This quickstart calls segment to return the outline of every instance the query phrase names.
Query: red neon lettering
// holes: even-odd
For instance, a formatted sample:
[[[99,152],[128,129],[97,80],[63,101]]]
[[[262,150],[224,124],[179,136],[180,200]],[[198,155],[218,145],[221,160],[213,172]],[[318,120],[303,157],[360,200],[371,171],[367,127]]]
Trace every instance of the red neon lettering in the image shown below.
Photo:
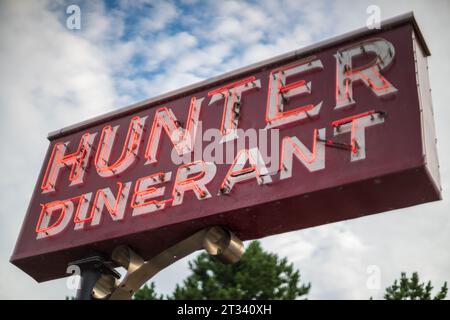
[[[51,155],[48,164],[41,186],[42,191],[43,193],[55,191],[56,182],[61,168],[66,167],[71,167],[69,178],[71,186],[82,183],[84,178],[84,174],[88,163],[88,159],[92,148],[92,144],[96,134],[85,133],[81,138],[77,151],[70,154],[65,154],[69,142],[55,144]]]
[[[316,105],[309,104],[292,109],[284,112],[284,105],[287,100],[292,97],[311,93],[311,83],[304,80],[300,80],[292,83],[286,84],[287,79],[291,76],[301,74],[309,71],[322,70],[323,66],[320,60],[316,60],[314,56],[300,62],[279,68],[274,70],[270,73],[266,112],[265,118],[267,124],[266,128],[274,128],[291,123],[311,118],[318,115],[322,104],[322,101]]]
[[[108,163],[116,135],[119,126],[111,127],[113,126],[108,125],[103,128],[95,158],[95,164],[98,174],[103,177],[108,177],[116,175],[124,171],[136,160],[141,138],[141,135],[143,131],[143,127],[146,117],[141,118],[139,117],[135,117],[131,119],[130,124],[121,154],[115,163],[108,165]]]
[[[370,39],[338,50],[335,56],[336,60],[336,104],[335,109],[348,107],[356,103],[353,98],[353,83],[361,81],[374,92],[377,97],[383,97],[388,96],[398,91],[385,77],[381,75],[380,71],[389,67],[393,62],[395,55],[395,51],[392,44],[384,39]],[[370,62],[360,67],[354,68],[351,63],[354,57],[367,55],[368,52],[376,54],[376,58]]]
[[[64,200],[59,200],[50,202],[45,204],[41,204],[42,209],[40,214],[38,220],[35,230],[37,234],[37,239],[45,238],[51,236],[55,235],[59,233],[65,229],[67,225],[70,221],[73,213],[74,201],[82,198],[86,195],[82,195],[80,196],[74,197]],[[52,218],[57,210],[59,211],[59,215],[55,221],[50,225]],[[77,212],[79,211],[81,206],[83,205],[82,200],[79,200],[77,208]]]
[[[351,116],[341,119],[334,121],[331,123],[334,128],[336,128],[342,125],[346,124],[351,123],[351,149],[352,153],[356,155],[358,151],[357,142],[355,138],[355,124],[356,122],[354,120],[368,116],[372,115],[376,113],[374,110],[370,110],[372,111],[365,112],[357,115]]]
[[[136,210],[133,210],[133,216],[150,212],[163,209],[167,203],[171,203],[172,199],[158,200],[152,200],[148,201],[149,199],[153,199],[156,197],[160,197],[164,195],[165,187],[161,187],[157,188],[151,186],[163,183],[170,180],[171,176],[171,173],[166,173],[160,172],[138,179],[136,183],[133,196],[131,202],[131,207]]]
[[[56,201],[45,204],[41,204],[42,209],[36,226],[36,233],[46,233],[50,230],[57,227],[61,222],[66,210],[65,201],[61,200],[63,201]],[[44,217],[47,213],[49,209],[53,207],[57,207],[61,208],[60,215],[59,215],[57,220],[51,225],[44,228],[41,228]],[[53,209],[51,212],[53,213]]]
[[[211,181],[214,177],[216,172],[216,167],[214,163],[206,162],[199,160],[179,167],[173,189],[173,199],[172,206],[180,205],[183,201],[185,191],[193,191],[199,200],[210,198],[212,196],[205,185]]]
[[[249,150],[245,149],[240,150],[233,162],[222,183],[220,193],[229,193],[232,189],[236,183],[243,182],[255,178],[257,179],[258,184],[264,184],[272,182],[272,180],[266,167],[263,160],[258,148],[253,148]],[[249,162],[250,166],[244,167],[247,162]]]
[[[384,121],[384,113],[372,110],[357,115],[348,117],[332,122],[332,125],[334,129],[334,135],[337,135],[345,133],[350,132],[351,136],[351,161],[355,161],[365,159],[365,128],[383,123]]]
[[[83,224],[86,222],[91,222],[91,225],[96,225],[100,223],[101,212],[105,206],[109,214],[113,220],[121,220],[123,216],[130,188],[131,182],[124,184],[118,181],[118,190],[115,198],[110,189],[110,188],[101,189],[97,190],[91,210],[89,216],[85,217],[79,217],[78,212],[74,220],[75,224]]]
[[[261,87],[261,83],[253,76],[248,78],[231,83],[217,89],[208,92],[208,96],[212,97],[210,101],[210,105],[222,99],[224,100],[223,113],[221,123],[221,130],[223,137],[221,140],[222,143],[237,138],[237,134],[236,132],[238,125],[238,121],[242,96],[244,92],[259,88]]]
[[[325,168],[325,148],[323,144],[317,144],[318,138],[325,139],[325,128],[318,130],[314,128],[312,151],[309,151],[297,137],[286,137],[282,139],[280,169],[280,179],[285,179],[292,176],[292,168],[293,156],[294,154],[311,173]]]
[[[161,138],[162,128],[166,132],[179,155],[182,155],[193,151],[195,139],[197,132],[202,102],[204,98],[198,99],[192,97],[190,104],[189,113],[187,119],[186,129],[183,129],[170,108],[164,107],[160,108],[156,111],[150,135],[145,154],[147,160],[146,164],[157,162],[157,155]]]

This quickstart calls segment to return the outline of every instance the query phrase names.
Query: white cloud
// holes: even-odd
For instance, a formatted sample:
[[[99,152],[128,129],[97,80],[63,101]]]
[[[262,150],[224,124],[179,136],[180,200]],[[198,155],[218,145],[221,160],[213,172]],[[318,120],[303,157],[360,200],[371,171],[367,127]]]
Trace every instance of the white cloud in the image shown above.
[[[150,33],[164,29],[167,25],[176,19],[178,15],[178,12],[176,6],[169,2],[165,1],[143,1],[142,4],[150,5],[150,9],[148,9],[149,14],[141,18],[139,22],[139,28],[142,34]]]
[[[1,274],[4,278],[0,289],[2,297],[64,297],[61,290],[55,290],[50,283],[40,287],[30,278],[13,267],[8,261],[24,215],[47,144],[45,139],[47,132],[104,112],[116,104],[116,95],[107,65],[97,57],[101,56],[97,48],[90,42],[69,32],[57,19],[55,15],[45,9],[45,2],[13,2],[2,2],[0,12],[1,25],[0,30],[0,71],[1,137],[0,147],[3,151],[0,163],[4,171],[0,183],[3,190],[1,198],[3,204],[0,215],[1,235]],[[33,286],[40,290],[32,290]]]

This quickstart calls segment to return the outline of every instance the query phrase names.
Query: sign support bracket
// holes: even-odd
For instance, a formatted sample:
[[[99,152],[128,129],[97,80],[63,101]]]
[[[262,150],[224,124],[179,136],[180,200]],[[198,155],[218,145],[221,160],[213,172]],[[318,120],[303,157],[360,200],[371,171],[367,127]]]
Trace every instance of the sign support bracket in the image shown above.
[[[219,226],[215,226],[202,229],[194,234],[146,261],[129,247],[125,245],[118,246],[114,250],[111,257],[112,263],[106,261],[100,256],[94,256],[70,263],[70,265],[77,265],[81,270],[81,286],[77,293],[76,299],[83,300],[97,299],[106,300],[120,300],[131,299],[135,292],[150,279],[160,271],[177,261],[198,250],[204,249],[212,256],[221,262],[227,264],[235,263],[239,261],[244,251],[243,243],[239,238],[226,228]],[[126,268],[127,272],[120,282],[120,274],[112,268],[112,264]]]

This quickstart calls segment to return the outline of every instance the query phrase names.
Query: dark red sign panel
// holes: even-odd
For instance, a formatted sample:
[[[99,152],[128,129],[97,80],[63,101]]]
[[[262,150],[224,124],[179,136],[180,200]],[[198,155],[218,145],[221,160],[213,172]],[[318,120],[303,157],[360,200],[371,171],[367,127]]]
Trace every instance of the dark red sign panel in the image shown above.
[[[440,199],[440,189],[432,112],[426,62],[429,52],[412,16],[408,15],[384,23],[381,31],[365,29],[228,74],[62,130],[50,135],[50,144],[11,261],[39,282],[64,276],[69,262],[97,253],[109,256],[116,246],[126,244],[148,259],[205,226],[223,225],[245,240],[411,206]]]

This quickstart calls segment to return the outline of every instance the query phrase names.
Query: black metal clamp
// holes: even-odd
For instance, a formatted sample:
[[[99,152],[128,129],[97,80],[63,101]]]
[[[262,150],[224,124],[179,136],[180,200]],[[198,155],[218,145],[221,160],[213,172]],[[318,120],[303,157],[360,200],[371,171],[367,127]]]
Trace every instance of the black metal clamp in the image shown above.
[[[77,290],[76,299],[79,300],[91,300],[93,299],[92,295],[94,287],[102,275],[108,275],[113,277],[117,279],[120,278],[120,274],[112,267],[110,263],[106,261],[100,255],[96,255],[87,258],[74,261],[70,263],[69,262],[69,266],[76,266],[80,268],[80,282]]]

